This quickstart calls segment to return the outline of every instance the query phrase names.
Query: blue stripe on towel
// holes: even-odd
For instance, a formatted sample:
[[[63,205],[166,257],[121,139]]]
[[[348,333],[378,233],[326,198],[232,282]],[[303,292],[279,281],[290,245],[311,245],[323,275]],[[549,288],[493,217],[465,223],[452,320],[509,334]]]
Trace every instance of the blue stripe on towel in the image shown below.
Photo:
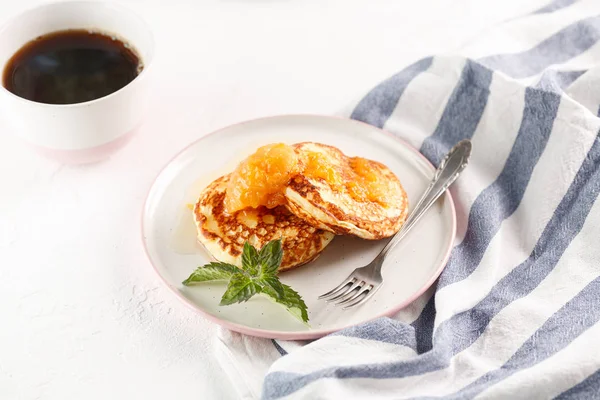
[[[433,337],[433,331],[435,320],[436,311],[435,306],[434,296],[432,296],[427,303],[416,320],[411,325],[415,328],[416,336],[417,350],[418,354],[422,354],[432,349]]]
[[[417,345],[415,339],[414,329],[409,325],[403,324],[389,318],[380,318],[369,323],[356,326],[332,334],[329,336],[337,336],[354,337],[368,340],[372,340],[409,347],[416,351]]]
[[[535,75],[541,72],[550,65],[563,63],[583,53],[594,45],[600,38],[600,16],[596,16],[578,21],[568,26],[550,37],[531,49],[520,53],[496,55],[483,58],[479,60],[482,64],[496,71],[502,72],[514,78],[523,78]]]
[[[407,86],[416,76],[425,71],[431,66],[433,59],[431,56],[420,60],[378,85],[365,96],[354,109],[351,118],[357,120],[382,128],[393,112],[399,100]]]
[[[284,356],[288,354],[286,350],[281,347],[278,342],[274,339],[271,339],[271,341],[276,350],[280,353],[281,356]]]
[[[533,14],[538,14],[551,13],[567,7],[575,3],[580,0],[555,0],[553,1],[547,5],[533,12]]]
[[[557,93],[560,93],[570,86],[575,81],[584,74],[587,70],[558,71],[554,70],[549,70],[544,72],[535,87],[539,89]]]
[[[449,99],[436,130],[424,141],[420,150],[434,165],[438,165],[445,154],[455,143],[463,139],[472,137],[483,114],[489,95],[489,89],[492,78],[492,71],[473,61],[468,60],[463,69],[461,77],[458,83]]]
[[[600,369],[593,374],[589,376],[581,382],[557,396],[555,400],[587,400],[597,398],[600,393]]]

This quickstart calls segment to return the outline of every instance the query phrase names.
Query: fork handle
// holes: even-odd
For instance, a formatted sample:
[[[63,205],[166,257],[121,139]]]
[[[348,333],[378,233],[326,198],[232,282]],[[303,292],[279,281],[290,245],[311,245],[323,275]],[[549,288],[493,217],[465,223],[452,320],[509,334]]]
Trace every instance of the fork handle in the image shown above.
[[[382,261],[390,250],[391,250],[398,244],[425,213],[458,177],[467,165],[470,157],[472,146],[470,140],[466,139],[457,143],[444,158],[437,169],[433,178],[426,190],[401,228],[393,237],[383,249],[377,257]]]

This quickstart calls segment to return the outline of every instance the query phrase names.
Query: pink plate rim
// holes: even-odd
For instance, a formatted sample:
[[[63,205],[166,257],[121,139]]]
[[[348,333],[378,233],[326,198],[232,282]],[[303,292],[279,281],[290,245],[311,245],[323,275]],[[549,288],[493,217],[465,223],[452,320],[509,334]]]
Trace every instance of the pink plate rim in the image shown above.
[[[144,237],[144,218],[150,194],[157,179],[172,162],[192,146],[210,136],[218,134],[222,131],[231,127],[269,119],[287,117],[327,118],[348,121],[354,123],[365,125],[383,134],[396,140],[423,159],[434,173],[435,167],[419,151],[407,142],[384,130],[364,122],[343,117],[314,114],[282,114],[246,120],[223,127],[203,136],[184,147],[164,165],[153,180],[145,198],[141,216],[141,237],[144,250],[147,257],[155,272],[166,286],[187,306],[209,320],[233,331],[252,336],[271,339],[290,340],[304,340],[317,339],[332,333],[358,325],[354,324],[348,325],[338,329],[310,330],[305,332],[286,332],[252,328],[221,319],[206,312],[182,295],[179,290],[171,285],[161,274],[150,256],[146,241]],[[392,316],[410,304],[433,285],[447,264],[456,237],[457,217],[453,198],[451,193],[447,190],[446,195],[450,205],[452,217],[451,225],[451,239],[442,261],[439,267],[428,282],[405,301],[381,314],[372,317],[359,323],[360,324],[368,322],[378,318]]]

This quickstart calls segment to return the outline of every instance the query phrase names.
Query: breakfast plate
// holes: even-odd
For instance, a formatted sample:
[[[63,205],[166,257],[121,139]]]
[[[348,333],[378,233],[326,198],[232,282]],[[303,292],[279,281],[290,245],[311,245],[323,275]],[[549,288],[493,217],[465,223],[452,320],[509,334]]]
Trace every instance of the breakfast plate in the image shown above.
[[[365,240],[348,236],[336,236],[317,259],[303,266],[280,274],[281,282],[290,286],[302,296],[308,308],[310,320],[308,325],[294,318],[282,307],[264,296],[255,296],[246,302],[225,306],[218,305],[227,286],[226,282],[208,282],[186,287],[182,283],[196,268],[213,260],[209,253],[198,243],[192,208],[202,190],[217,178],[234,170],[241,161],[261,146],[274,143],[316,142],[336,147],[349,156],[360,156],[383,163],[399,178],[408,197],[409,212],[426,188],[434,173],[434,168],[419,152],[404,142],[380,129],[357,121],[326,116],[290,115],[258,119],[223,128],[196,141],[179,153],[160,173],[149,191],[142,217],[143,242],[151,264],[164,282],[185,303],[211,320],[234,331],[256,336],[289,340],[296,339],[313,339],[382,316],[391,316],[409,304],[434,283],[445,265],[455,238],[456,220],[454,206],[450,193],[446,192],[388,257],[382,271],[385,283],[371,299],[358,307],[347,310],[318,299],[319,295],[327,292],[356,268],[368,264],[386,244],[388,240]]]

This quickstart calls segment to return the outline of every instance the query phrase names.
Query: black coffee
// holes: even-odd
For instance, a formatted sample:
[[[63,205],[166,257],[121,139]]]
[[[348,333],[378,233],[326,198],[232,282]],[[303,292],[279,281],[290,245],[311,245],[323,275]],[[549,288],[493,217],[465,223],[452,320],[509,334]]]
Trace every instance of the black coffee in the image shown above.
[[[110,36],[85,30],[64,30],[41,36],[23,46],[8,62],[3,72],[3,85],[11,92],[26,99],[41,103],[58,104],[73,104],[97,99],[115,92],[130,83],[141,71],[142,67],[139,57],[128,45]]]

